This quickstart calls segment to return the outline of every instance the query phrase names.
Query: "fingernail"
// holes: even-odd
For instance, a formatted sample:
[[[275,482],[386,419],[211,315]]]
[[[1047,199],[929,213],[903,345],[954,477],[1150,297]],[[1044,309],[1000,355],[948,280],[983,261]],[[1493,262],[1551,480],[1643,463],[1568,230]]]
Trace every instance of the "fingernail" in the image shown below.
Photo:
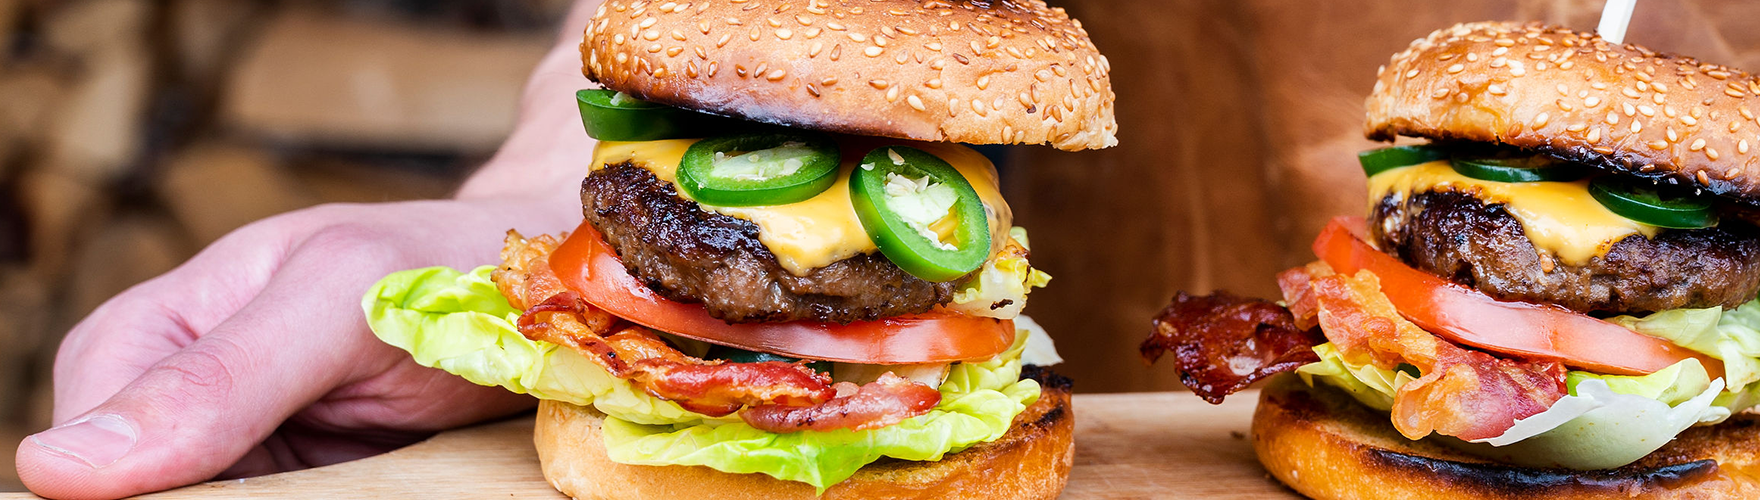
[[[125,420],[117,415],[106,414],[91,417],[70,423],[33,435],[30,439],[39,446],[62,453],[82,461],[94,468],[101,468],[114,463],[131,451],[137,440],[135,429]]]

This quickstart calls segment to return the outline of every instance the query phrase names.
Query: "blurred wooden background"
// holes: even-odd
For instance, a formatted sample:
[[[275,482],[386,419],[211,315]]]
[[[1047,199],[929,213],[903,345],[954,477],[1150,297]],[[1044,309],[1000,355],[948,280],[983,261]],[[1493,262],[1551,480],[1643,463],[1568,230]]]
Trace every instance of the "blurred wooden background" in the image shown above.
[[[48,424],[48,371],[62,332],[104,299],[140,281],[168,270],[215,238],[253,219],[318,203],[442,197],[494,148],[508,128],[525,74],[547,47],[568,0],[0,0],[0,491],[17,488],[10,462],[17,439]],[[1307,243],[1326,217],[1363,210],[1363,192],[1353,153],[1372,145],[1360,137],[1361,105],[1378,65],[1415,38],[1456,21],[1491,19],[1543,20],[1590,30],[1602,5],[1599,0],[1309,1],[1242,0],[1052,0],[1082,20],[1113,64],[1122,146],[1101,152],[1061,153],[1045,148],[1014,148],[1003,181],[1022,224],[1032,229],[1035,263],[1057,276],[1027,311],[1051,329],[1082,392],[1177,389],[1171,369],[1144,367],[1134,353],[1151,317],[1175,291],[1220,289],[1270,297],[1274,272],[1308,260]],[[1642,0],[1629,41],[1760,70],[1760,3],[1731,0]]]

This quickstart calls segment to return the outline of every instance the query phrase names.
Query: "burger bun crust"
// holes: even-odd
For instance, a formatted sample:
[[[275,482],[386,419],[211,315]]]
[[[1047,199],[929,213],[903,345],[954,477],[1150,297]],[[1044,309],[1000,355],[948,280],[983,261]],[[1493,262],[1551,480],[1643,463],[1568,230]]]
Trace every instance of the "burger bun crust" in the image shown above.
[[[1625,468],[1597,471],[1526,468],[1490,463],[1430,441],[1407,441],[1393,428],[1388,416],[1363,406],[1342,391],[1323,386],[1311,388],[1294,375],[1277,376],[1263,389],[1253,422],[1253,442],[1260,461],[1273,476],[1304,495],[1319,500],[1390,499],[1497,499],[1760,498],[1760,415],[1740,414],[1717,426],[1691,428],[1658,451]]]
[[[1049,7],[1041,0],[922,2],[911,0],[721,0],[665,3],[646,0],[606,0],[592,20],[581,48],[585,75],[608,88],[654,102],[762,122],[833,132],[939,142],[982,144],[1049,144],[1064,150],[1099,149],[1117,144],[1109,61],[1097,51],[1085,30],[1062,9]]]
[[[977,445],[934,462],[883,460],[862,468],[854,476],[827,489],[821,498],[809,484],[776,479],[762,474],[730,474],[699,466],[652,466],[619,464],[608,459],[600,429],[605,415],[590,408],[550,400],[540,401],[534,438],[545,478],[560,491],[577,499],[687,499],[698,500],[791,499],[948,499],[952,498],[1053,499],[1062,491],[1073,463],[1074,422],[1067,379],[1062,384],[1044,383],[1041,397],[1017,417],[1008,432],[996,441]]]
[[[1367,136],[1382,141],[1402,135],[1434,139],[1490,142],[1537,150],[1614,171],[1748,200],[1760,199],[1760,85],[1753,75],[1740,70],[1652,51],[1641,46],[1612,44],[1593,34],[1537,24],[1486,22],[1455,25],[1418,40],[1383,67],[1367,105]]]

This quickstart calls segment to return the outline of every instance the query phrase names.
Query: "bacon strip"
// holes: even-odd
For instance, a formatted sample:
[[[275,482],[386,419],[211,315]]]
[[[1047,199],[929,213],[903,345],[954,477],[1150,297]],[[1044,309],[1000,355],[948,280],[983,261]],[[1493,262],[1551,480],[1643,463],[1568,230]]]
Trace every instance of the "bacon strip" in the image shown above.
[[[1193,296],[1180,292],[1155,320],[1155,332],[1140,345],[1140,352],[1147,362],[1154,363],[1170,350],[1175,354],[1176,367],[1184,384],[1211,404],[1220,404],[1226,396],[1245,388],[1255,381],[1317,361],[1318,357],[1310,348],[1326,341],[1312,326],[1301,329],[1287,309],[1266,301],[1239,297],[1223,292],[1208,296]]]
[[[872,383],[863,386],[853,395],[841,396],[821,404],[812,406],[790,406],[774,404],[751,407],[741,414],[742,419],[755,428],[771,432],[782,433],[806,430],[825,431],[843,428],[862,430],[880,428],[896,424],[913,415],[925,413],[939,404],[940,393],[936,390],[892,374],[888,372]]]
[[[880,380],[858,389],[848,383],[850,396],[841,396],[830,378],[800,364],[780,362],[738,363],[705,360],[685,355],[650,330],[629,324],[591,305],[561,284],[547,264],[548,257],[559,241],[547,235],[527,240],[511,230],[502,254],[505,263],[492,277],[512,305],[526,309],[517,326],[527,338],[569,347],[595,361],[615,377],[627,380],[650,395],[675,402],[687,410],[710,416],[723,416],[742,410],[740,418],[758,429],[780,433],[804,430],[869,429],[884,427],[928,412],[940,402],[939,390],[886,373]]]
[[[1399,315],[1380,288],[1377,276],[1364,270],[1353,276],[1339,275],[1323,264],[1298,270],[1306,276],[1318,321],[1327,337],[1346,359],[1364,360],[1382,368],[1394,368],[1403,363],[1415,366],[1423,376],[1397,389],[1392,412],[1394,426],[1407,438],[1416,440],[1433,432],[1466,440],[1494,437],[1507,431],[1515,421],[1544,411],[1565,394],[1565,368],[1556,362],[1530,362],[1501,358],[1455,345],[1425,331]],[[1290,304],[1300,303],[1299,297],[1285,297]]]

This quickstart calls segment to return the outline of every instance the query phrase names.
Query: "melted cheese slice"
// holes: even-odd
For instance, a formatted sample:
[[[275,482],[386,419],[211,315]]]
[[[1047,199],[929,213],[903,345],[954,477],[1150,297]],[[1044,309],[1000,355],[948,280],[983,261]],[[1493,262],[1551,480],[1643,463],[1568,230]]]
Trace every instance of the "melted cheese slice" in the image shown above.
[[[1588,189],[1589,181],[1510,183],[1481,180],[1459,175],[1446,160],[1383,171],[1368,180],[1371,205],[1391,194],[1400,195],[1447,190],[1471,194],[1489,204],[1500,204],[1521,223],[1527,236],[1541,252],[1550,254],[1566,264],[1577,266],[1587,264],[1591,258],[1603,255],[1618,241],[1634,234],[1652,237],[1659,231],[1658,227],[1635,222],[1611,212],[1593,198]]]
[[[759,228],[759,240],[774,254],[783,268],[796,276],[806,276],[814,270],[848,258],[879,250],[862,226],[851,201],[849,183],[851,173],[866,153],[877,147],[889,144],[904,144],[933,154],[948,162],[970,182],[985,208],[992,232],[993,254],[1009,239],[1008,230],[1012,223],[1012,212],[1000,194],[997,172],[989,159],[974,150],[955,144],[900,141],[881,142],[875,139],[838,137],[843,158],[837,182],[827,190],[808,200],[787,205],[752,207],[722,207],[698,203],[705,210],[754,222]],[[700,139],[677,139],[645,142],[601,142],[597,147],[593,161],[594,169],[627,161],[646,168],[662,181],[676,185],[676,170],[687,149]],[[682,190],[676,190],[682,198],[690,199]]]

